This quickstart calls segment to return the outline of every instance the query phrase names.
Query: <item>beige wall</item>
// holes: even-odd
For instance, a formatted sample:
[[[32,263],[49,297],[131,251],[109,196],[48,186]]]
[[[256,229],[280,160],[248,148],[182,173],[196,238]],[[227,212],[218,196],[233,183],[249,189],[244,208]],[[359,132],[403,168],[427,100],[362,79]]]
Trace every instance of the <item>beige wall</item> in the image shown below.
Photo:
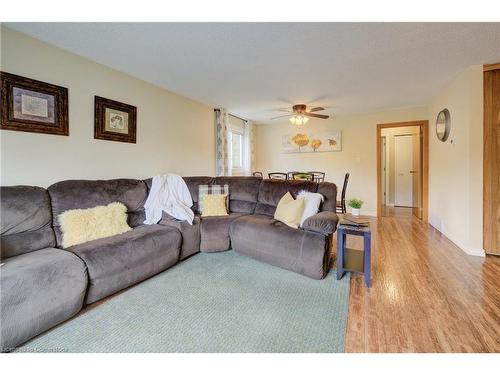
[[[420,130],[420,126],[412,126],[408,127],[386,128],[381,130],[381,135],[386,137],[386,160],[388,165],[386,177],[387,184],[388,202],[389,205],[394,205],[395,199],[395,161],[397,156],[395,154],[394,137],[400,135],[419,134]]]
[[[213,110],[209,107],[159,88],[145,82],[52,46],[2,26],[1,41],[1,70],[69,88],[69,137],[1,130],[2,185],[23,184],[46,186],[54,182],[65,179],[86,178],[90,179],[123,177],[144,178],[160,173],[171,172],[187,175],[213,175],[215,162]],[[131,144],[94,139],[94,94],[137,106],[137,144]]]
[[[484,254],[482,247],[482,187],[483,179],[482,175],[483,141],[483,111],[482,66],[474,66],[462,73],[433,100],[429,108],[430,129],[429,204],[429,222],[443,233],[466,252],[479,255]],[[448,141],[444,143],[439,141],[435,135],[435,120],[439,111],[447,107],[451,115],[451,131]]]
[[[342,130],[342,152],[334,152],[291,154],[282,154],[281,147],[282,136],[292,132],[295,128],[288,122],[260,124],[256,128],[256,140],[257,148],[255,169],[265,173],[272,172],[298,170],[306,171],[313,170],[326,172],[326,180],[336,182],[340,192],[345,172],[351,173],[347,193],[347,198],[361,198],[365,203],[361,212],[368,215],[376,215],[376,124],[427,119],[428,111],[426,107],[416,107],[369,114],[335,117],[328,120],[310,120],[306,126],[308,131],[317,132],[335,130]]]
[[[26,184],[45,186],[60,180],[72,178],[112,178],[121,177],[142,178],[165,172],[172,172],[184,175],[214,175],[214,125],[212,109],[206,106],[16,32],[0,26],[1,43],[0,56],[1,70],[67,87],[69,91],[70,137],[8,131],[1,130],[1,185]],[[327,121],[311,120],[306,127],[311,131],[342,130],[343,151],[327,153],[285,154],[281,152],[281,137],[294,129],[288,122],[255,125],[255,169],[264,172],[299,170],[317,170],[326,172],[327,180],[335,182],[340,188],[345,172],[351,172],[347,198],[357,197],[365,201],[363,212],[374,216],[376,212],[376,124],[426,119],[430,119],[429,222],[470,254],[482,254],[482,66],[475,66],[462,73],[426,107],[407,108],[368,114],[334,117]],[[93,139],[94,94],[138,106],[137,145]],[[446,107],[451,111],[452,127],[449,142],[440,143],[435,136],[434,122],[438,112]]]

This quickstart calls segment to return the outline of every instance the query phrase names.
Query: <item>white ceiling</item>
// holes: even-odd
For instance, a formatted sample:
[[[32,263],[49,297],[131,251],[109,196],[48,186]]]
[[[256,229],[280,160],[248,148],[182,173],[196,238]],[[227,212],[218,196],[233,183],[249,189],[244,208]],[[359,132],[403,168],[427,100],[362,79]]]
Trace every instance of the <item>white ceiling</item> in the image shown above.
[[[494,63],[500,61],[500,23],[6,23],[9,27],[175,92],[213,106],[222,106],[243,117],[268,123],[270,118],[282,114],[278,109],[301,103],[329,107],[328,113],[343,114],[368,112],[409,106],[424,105],[459,72],[474,64]]]

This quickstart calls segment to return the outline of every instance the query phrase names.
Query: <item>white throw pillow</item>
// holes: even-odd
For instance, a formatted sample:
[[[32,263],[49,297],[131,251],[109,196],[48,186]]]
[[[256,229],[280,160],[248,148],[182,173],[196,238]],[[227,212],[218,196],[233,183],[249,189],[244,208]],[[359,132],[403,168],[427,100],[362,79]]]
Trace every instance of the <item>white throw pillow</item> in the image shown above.
[[[304,221],[308,218],[318,213],[321,202],[324,200],[323,195],[319,193],[315,193],[302,190],[297,196],[297,199],[304,198],[304,210],[300,222],[300,226],[302,227]]]

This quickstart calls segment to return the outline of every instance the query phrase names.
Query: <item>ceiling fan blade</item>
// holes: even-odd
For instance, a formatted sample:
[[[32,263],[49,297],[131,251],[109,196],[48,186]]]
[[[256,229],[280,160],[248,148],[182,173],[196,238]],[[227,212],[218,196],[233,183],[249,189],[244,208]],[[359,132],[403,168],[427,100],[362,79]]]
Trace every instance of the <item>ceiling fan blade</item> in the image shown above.
[[[276,109],[276,111],[282,112],[293,113],[293,111],[289,108],[278,108],[280,109]]]
[[[289,117],[294,115],[293,113],[289,113],[291,114],[283,115],[271,118],[271,120],[272,120],[285,117]]]
[[[325,110],[325,108],[321,107],[315,107],[310,109],[309,108],[308,112],[315,112]]]
[[[326,115],[310,113],[305,111],[304,116],[318,118],[323,119],[327,119],[331,116]]]

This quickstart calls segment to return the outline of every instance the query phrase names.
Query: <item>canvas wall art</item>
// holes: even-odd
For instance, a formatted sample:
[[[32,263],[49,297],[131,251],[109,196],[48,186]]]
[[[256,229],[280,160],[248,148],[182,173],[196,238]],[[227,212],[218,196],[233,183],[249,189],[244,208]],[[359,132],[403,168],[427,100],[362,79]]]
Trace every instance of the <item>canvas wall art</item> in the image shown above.
[[[2,110],[1,121],[1,129],[40,133],[62,135],[69,135],[68,122],[68,92],[67,88],[62,87],[24,77],[19,76],[4,72],[0,72],[1,90],[1,106]]]
[[[282,140],[282,151],[285,153],[298,153],[321,152],[325,152],[342,151],[342,146],[341,131],[321,132],[316,133],[303,131],[297,131],[297,132],[285,135]]]

